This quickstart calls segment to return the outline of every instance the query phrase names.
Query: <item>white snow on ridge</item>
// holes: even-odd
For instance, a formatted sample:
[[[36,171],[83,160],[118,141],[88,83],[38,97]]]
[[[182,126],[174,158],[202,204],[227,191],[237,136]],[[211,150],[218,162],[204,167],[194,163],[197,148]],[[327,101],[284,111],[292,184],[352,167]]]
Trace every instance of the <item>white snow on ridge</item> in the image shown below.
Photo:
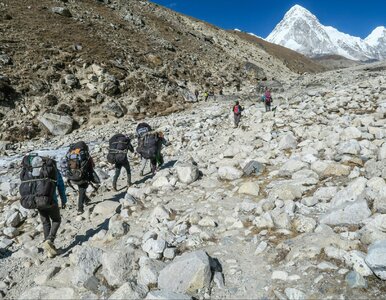
[[[378,27],[364,40],[339,31],[334,27],[322,25],[315,15],[299,5],[295,5],[286,13],[284,17],[266,39],[269,42],[281,45],[311,57],[320,55],[337,54],[353,60],[366,60],[375,59],[379,60],[386,59],[386,28],[382,26]]]

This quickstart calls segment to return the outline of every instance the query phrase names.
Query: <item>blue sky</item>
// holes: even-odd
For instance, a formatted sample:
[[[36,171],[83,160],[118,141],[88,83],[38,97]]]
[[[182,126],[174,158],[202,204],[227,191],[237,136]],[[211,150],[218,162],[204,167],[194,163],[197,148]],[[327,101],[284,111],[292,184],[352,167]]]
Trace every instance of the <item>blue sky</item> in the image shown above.
[[[369,35],[374,28],[381,25],[386,26],[386,0],[300,0],[296,1],[288,0],[217,0],[151,0],[154,2],[190,16],[206,21],[225,29],[231,29],[238,28],[241,30],[254,33],[265,38],[273,29],[278,22],[282,19],[284,15],[293,5],[298,4],[309,10],[316,15],[322,24],[332,26],[345,33],[363,38]]]

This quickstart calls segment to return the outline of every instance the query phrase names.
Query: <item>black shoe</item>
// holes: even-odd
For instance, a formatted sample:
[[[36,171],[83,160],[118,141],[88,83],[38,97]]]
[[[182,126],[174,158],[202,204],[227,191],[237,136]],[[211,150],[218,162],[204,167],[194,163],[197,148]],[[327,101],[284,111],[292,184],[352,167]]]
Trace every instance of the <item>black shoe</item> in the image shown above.
[[[77,215],[82,215],[84,212],[84,210],[82,209],[77,211]]]

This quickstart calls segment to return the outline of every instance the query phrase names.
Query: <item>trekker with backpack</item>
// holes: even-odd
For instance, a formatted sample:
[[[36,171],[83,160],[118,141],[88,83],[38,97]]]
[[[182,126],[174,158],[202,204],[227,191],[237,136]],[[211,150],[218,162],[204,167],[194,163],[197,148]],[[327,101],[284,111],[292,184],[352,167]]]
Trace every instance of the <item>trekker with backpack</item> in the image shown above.
[[[264,96],[265,106],[266,112],[271,111],[272,98],[271,93],[269,89],[266,89]]]
[[[146,123],[139,123],[136,129],[138,140],[138,145],[136,151],[142,158],[140,175],[143,176],[148,160],[150,160],[151,170],[152,173],[155,174],[157,166],[157,157],[163,164],[163,159],[159,149],[161,141],[158,132],[152,131],[152,128]]]
[[[126,169],[127,175],[127,188],[131,187],[131,173],[130,164],[128,160],[127,153],[129,151],[134,153],[134,149],[132,145],[129,137],[123,134],[115,134],[109,141],[109,152],[107,156],[107,159],[109,163],[115,164],[115,173],[113,179],[113,190],[117,192],[117,181],[121,171],[122,167]]]
[[[234,127],[237,128],[241,119],[241,113],[243,110],[243,109],[239,103],[239,101],[236,101],[234,106],[232,110],[234,114]]]
[[[40,216],[43,227],[44,241],[42,245],[44,250],[49,258],[54,258],[57,254],[57,250],[54,243],[61,221],[61,217],[58,202],[56,191],[58,191],[61,199],[61,209],[65,209],[67,201],[63,179],[56,165],[56,161],[47,157],[42,157],[35,154],[29,154],[24,157],[22,161],[22,170],[20,175],[21,183],[19,189],[21,197],[21,206],[27,209],[37,209]]]
[[[86,143],[82,141],[78,142],[70,145],[69,151],[67,153],[64,159],[65,176],[67,177],[69,185],[72,187],[72,183],[78,186],[78,191],[79,195],[78,202],[78,210],[77,214],[80,215],[84,213],[84,204],[88,204],[91,200],[87,197],[86,192],[89,185],[93,183],[100,185],[100,180],[98,176],[94,170],[94,163],[89,153],[89,149]]]

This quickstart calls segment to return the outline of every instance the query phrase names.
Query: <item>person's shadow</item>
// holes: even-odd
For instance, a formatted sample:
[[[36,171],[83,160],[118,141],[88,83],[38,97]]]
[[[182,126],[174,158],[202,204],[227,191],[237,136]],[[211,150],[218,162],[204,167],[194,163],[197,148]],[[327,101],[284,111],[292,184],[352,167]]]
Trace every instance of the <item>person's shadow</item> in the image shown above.
[[[64,257],[68,257],[71,249],[78,245],[80,245],[87,241],[102,230],[108,230],[108,225],[110,218],[107,218],[103,223],[99,224],[96,228],[92,228],[86,231],[85,234],[76,236],[74,241],[69,245],[65,248],[60,249],[60,256]]]

